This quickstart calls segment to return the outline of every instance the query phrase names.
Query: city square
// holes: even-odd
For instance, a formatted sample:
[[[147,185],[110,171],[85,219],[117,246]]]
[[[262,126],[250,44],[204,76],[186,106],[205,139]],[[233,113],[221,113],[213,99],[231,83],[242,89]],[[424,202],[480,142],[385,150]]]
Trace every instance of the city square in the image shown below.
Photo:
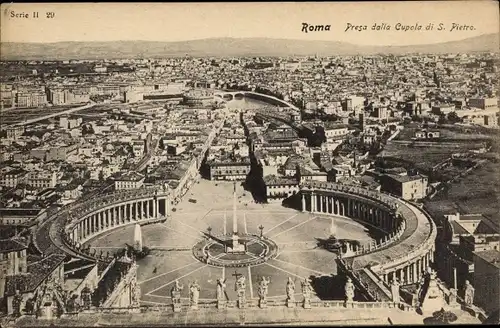
[[[233,209],[233,183],[200,180],[198,184],[194,184],[188,195],[175,208],[170,219],[163,223],[156,223],[142,226],[143,244],[152,250],[150,255],[138,261],[138,281],[141,287],[143,304],[171,304],[170,291],[177,278],[185,287],[183,298],[188,298],[187,287],[190,282],[196,281],[201,285],[200,300],[214,300],[216,296],[216,283],[218,278],[226,278],[228,299],[236,299],[236,294],[233,286],[238,276],[244,275],[248,282],[248,295],[252,298],[258,298],[257,293],[258,284],[262,276],[271,279],[268,297],[272,299],[286,298],[286,282],[289,276],[293,278],[296,286],[296,296],[301,297],[300,283],[305,278],[312,278],[312,286],[329,281],[337,270],[335,261],[337,254],[319,246],[318,239],[327,239],[331,234],[332,218],[334,222],[336,238],[366,241],[371,239],[369,229],[349,218],[310,214],[283,207],[280,203],[262,204],[253,203],[250,193],[237,186],[237,217],[238,231],[259,236],[261,232],[279,247],[276,257],[260,264],[239,268],[218,267],[202,263],[193,256],[192,248],[198,241],[203,240],[209,230],[212,235],[225,234],[232,229]],[[97,237],[89,242],[96,249],[113,252],[133,243],[133,226],[126,226]],[[323,286],[316,296],[321,299],[343,299],[343,291],[326,294]],[[196,203],[188,201],[195,198]]]

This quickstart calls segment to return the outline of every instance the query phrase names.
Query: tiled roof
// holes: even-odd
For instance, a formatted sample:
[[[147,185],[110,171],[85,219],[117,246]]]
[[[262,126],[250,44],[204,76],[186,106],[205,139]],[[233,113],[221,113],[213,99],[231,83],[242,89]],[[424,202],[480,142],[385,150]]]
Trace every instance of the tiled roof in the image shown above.
[[[496,250],[485,250],[487,251],[474,252],[475,255],[499,269],[500,269],[500,251]]]
[[[15,238],[11,238],[13,239],[8,239],[0,240],[0,253],[9,253],[11,252],[23,250],[27,248],[27,244],[22,240]]]
[[[66,257],[64,254],[52,254],[47,257],[37,262],[28,265],[28,273],[10,276],[7,276],[5,292],[6,296],[14,295],[16,290],[20,290],[20,293],[25,293],[34,291],[47,277],[51,273],[63,262]]]

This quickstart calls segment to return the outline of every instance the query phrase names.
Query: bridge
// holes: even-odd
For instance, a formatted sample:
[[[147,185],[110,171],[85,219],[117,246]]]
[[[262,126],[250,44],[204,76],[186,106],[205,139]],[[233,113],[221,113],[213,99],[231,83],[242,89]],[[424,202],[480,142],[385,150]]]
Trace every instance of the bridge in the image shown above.
[[[214,96],[221,98],[228,101],[235,100],[240,100],[246,97],[267,102],[271,104],[276,105],[280,107],[288,107],[296,111],[300,111],[300,109],[291,103],[273,96],[255,92],[251,91],[226,90],[225,90],[219,90],[214,93]]]
[[[41,121],[51,118],[63,115],[71,114],[75,112],[91,108],[96,105],[96,103],[91,101],[91,102],[85,105],[68,109],[63,111],[54,113],[31,119],[22,122],[16,123],[11,125],[12,127],[23,126],[27,125]]]

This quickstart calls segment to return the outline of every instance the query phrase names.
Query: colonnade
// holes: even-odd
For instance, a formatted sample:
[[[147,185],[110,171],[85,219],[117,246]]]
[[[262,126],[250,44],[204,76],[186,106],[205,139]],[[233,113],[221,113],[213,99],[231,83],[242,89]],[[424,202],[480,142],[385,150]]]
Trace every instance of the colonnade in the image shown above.
[[[153,198],[151,199],[133,200],[100,209],[85,216],[75,225],[69,236],[73,242],[81,242],[86,240],[98,233],[127,223],[152,219],[156,219],[161,215],[166,216],[168,212],[168,202],[167,198]]]
[[[397,267],[390,269],[390,272],[383,272],[380,276],[383,281],[389,284],[396,278],[402,285],[416,283],[422,279],[423,274],[427,272],[431,262],[434,262],[434,247],[426,253],[419,257],[412,259],[412,260]]]
[[[386,231],[393,232],[402,224],[405,218],[398,214],[397,205],[392,205],[354,194],[350,194],[342,192],[331,192],[314,189],[301,190],[301,195],[302,211],[310,211],[311,213],[339,215],[361,220]],[[378,272],[379,278],[389,285],[395,278],[402,284],[409,284],[421,281],[423,275],[434,261],[434,256],[435,246],[432,238],[429,243],[425,242],[429,246],[418,247],[421,245],[414,245],[416,251],[408,251],[414,255],[408,256],[408,260],[397,264],[391,265],[391,260],[386,264],[380,263],[382,266],[382,271]],[[416,214],[414,219],[418,221],[418,217],[423,217],[427,219],[424,214],[420,215]],[[431,224],[429,227],[432,237],[433,233]]]
[[[316,192],[305,193],[301,192],[302,202],[302,211],[308,210],[312,213],[340,215],[365,221],[383,230],[393,230],[397,228],[400,223],[391,210],[383,208],[382,204],[370,204],[365,200],[359,199],[352,197]]]

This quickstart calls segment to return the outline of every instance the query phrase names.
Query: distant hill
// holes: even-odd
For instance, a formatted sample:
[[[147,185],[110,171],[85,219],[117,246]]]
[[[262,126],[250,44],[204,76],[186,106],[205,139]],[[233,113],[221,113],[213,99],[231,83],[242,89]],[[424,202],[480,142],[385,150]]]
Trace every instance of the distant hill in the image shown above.
[[[215,38],[175,42],[137,41],[83,42],[33,43],[19,43],[5,42],[0,44],[0,51],[2,60],[31,59],[85,59],[130,58],[167,57],[188,55],[197,57],[202,56],[215,56],[219,57],[234,56],[283,56],[296,55],[301,56],[317,54],[321,56],[336,55],[402,54],[407,53],[465,53],[489,51],[499,51],[499,34],[487,34],[476,37],[469,38],[462,40],[436,44],[405,46],[364,46],[334,41],[316,41],[281,39],[263,38]]]

